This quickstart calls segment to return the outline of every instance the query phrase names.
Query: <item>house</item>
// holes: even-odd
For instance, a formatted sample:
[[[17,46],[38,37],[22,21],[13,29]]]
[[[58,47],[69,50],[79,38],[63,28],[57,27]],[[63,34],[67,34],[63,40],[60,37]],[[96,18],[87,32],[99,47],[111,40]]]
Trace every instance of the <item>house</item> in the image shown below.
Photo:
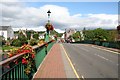
[[[45,37],[45,33],[41,33],[43,34],[39,34],[39,39],[44,39]]]
[[[9,37],[10,39],[14,38],[14,32],[11,26],[0,26],[0,36],[3,36],[5,39],[6,41]]]
[[[65,29],[64,37],[66,41],[71,35],[72,35],[77,32],[76,31],[75,29],[67,29],[69,30]]]

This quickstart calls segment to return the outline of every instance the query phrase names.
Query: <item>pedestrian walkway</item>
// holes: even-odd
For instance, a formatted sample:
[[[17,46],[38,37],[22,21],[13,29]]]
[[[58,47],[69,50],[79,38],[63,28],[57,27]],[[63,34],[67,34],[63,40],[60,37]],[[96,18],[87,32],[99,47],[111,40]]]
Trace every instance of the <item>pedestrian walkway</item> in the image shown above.
[[[72,69],[70,63],[69,65],[69,61],[68,61],[64,51],[62,47],[61,48],[62,45],[58,43],[54,44],[53,46],[45,58],[42,63],[39,67],[33,78],[33,79],[40,78],[76,78],[76,77]]]

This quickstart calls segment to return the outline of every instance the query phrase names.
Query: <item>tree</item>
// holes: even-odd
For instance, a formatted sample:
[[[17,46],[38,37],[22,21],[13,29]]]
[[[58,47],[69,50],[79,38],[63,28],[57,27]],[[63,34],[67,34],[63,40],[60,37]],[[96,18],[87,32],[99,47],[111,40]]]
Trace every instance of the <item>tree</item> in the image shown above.
[[[31,36],[31,31],[26,31],[27,39],[30,40]]]
[[[34,38],[32,39],[30,39],[30,45],[32,46],[37,45],[38,41]]]
[[[6,42],[3,36],[0,36],[0,46],[5,45]]]
[[[38,33],[34,33],[33,36],[33,38],[38,39],[39,39],[39,34]]]
[[[94,35],[94,39],[98,41],[102,41],[110,39],[109,38],[109,32],[106,30],[100,28],[96,28],[98,29],[93,30]]]
[[[22,46],[22,44],[20,40],[19,39],[15,39],[13,40],[11,45],[14,46],[18,47]]]
[[[109,41],[109,36],[110,38],[109,31],[108,30],[100,29],[102,28],[98,28],[94,30],[88,30],[84,31],[85,40],[91,40],[98,41],[102,41],[106,40]]]
[[[84,34],[85,40],[94,40],[94,34],[93,30],[87,30],[83,32],[85,33]]]
[[[118,34],[117,35],[117,30],[109,30],[109,34],[108,41],[116,41]]]
[[[27,41],[27,38],[21,31],[18,35],[18,39],[20,40],[22,45]]]
[[[71,36],[75,41],[80,41],[81,40],[81,36],[79,31],[78,31]]]

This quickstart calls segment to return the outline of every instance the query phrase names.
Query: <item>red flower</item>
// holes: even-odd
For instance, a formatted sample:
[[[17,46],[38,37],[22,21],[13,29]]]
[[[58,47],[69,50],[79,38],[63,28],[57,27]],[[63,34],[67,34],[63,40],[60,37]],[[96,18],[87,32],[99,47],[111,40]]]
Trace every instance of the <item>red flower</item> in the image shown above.
[[[29,50],[24,50],[25,53],[29,53],[31,51]]]
[[[50,30],[54,30],[54,27],[52,25]]]
[[[32,58],[36,57],[34,56],[36,55],[32,54]]]
[[[19,53],[17,54],[21,53],[20,49],[19,48],[17,52]]]
[[[26,59],[24,57],[22,60],[22,64],[27,64],[28,63]]]
[[[8,56],[11,57],[14,55],[12,53],[8,53]]]

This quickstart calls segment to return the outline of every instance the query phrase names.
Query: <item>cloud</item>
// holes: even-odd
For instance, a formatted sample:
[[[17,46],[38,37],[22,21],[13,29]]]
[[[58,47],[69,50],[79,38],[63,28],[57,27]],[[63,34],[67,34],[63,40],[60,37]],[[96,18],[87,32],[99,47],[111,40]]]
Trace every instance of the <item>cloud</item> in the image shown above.
[[[62,32],[67,28],[82,29],[85,27],[90,29],[91,28],[96,28],[100,27],[103,28],[108,29],[110,28],[115,29],[118,24],[118,17],[117,15],[109,14],[85,14],[77,13],[79,14],[70,15],[69,9],[66,7],[55,5],[46,5],[42,6],[35,8],[37,7],[32,7],[24,6],[26,5],[19,2],[12,2],[10,3],[6,3],[0,4],[1,6],[2,4],[2,16],[0,16],[1,20],[2,18],[2,23],[0,25],[9,25],[13,26],[14,30],[16,30],[22,27],[24,27],[28,29],[31,29],[39,31],[45,31],[44,25],[46,24],[47,20],[47,11],[50,9],[52,13],[51,14],[51,19],[50,17],[51,22],[56,30],[59,32]]]
[[[119,2],[119,0],[48,0],[50,1],[46,0],[4,0],[1,2]]]

